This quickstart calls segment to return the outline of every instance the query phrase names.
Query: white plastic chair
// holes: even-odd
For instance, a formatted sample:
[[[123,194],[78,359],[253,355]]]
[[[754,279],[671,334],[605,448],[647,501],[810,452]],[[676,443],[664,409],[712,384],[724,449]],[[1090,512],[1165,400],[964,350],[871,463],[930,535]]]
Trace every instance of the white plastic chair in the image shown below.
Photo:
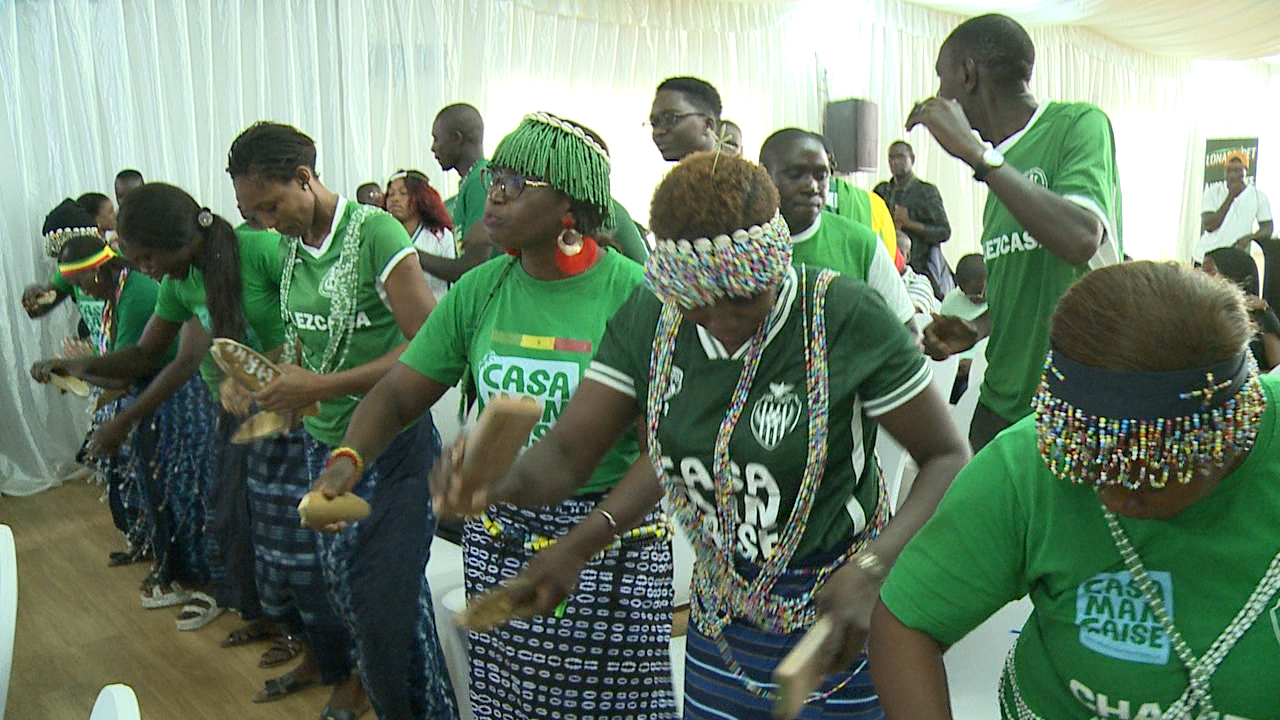
[[[445,593],[435,606],[437,632],[446,664],[453,686],[461,720],[472,720],[474,715],[469,698],[469,633],[458,625],[457,619],[466,607],[467,600],[465,586],[459,586]]]
[[[956,426],[962,437],[967,438],[978,401],[979,390],[984,378],[987,367],[986,351],[988,339],[984,338],[974,347],[975,353],[970,369],[968,383],[965,391],[952,409],[953,417]]]
[[[884,430],[877,434],[876,452],[880,462],[886,490],[889,496],[890,506],[895,511],[899,508],[903,498],[908,494],[913,483],[918,469],[906,450]],[[959,358],[954,355],[941,361],[927,360],[933,376],[931,385],[945,401],[950,395],[958,370]]]
[[[673,519],[674,533],[672,539],[673,563],[673,576],[674,606],[678,608],[688,605],[690,601],[691,581],[695,552],[690,542],[682,528]]]
[[[0,523],[0,718],[4,718],[8,692],[14,648],[18,594],[18,578],[15,543],[11,528]]]
[[[677,718],[682,716],[685,666],[686,636],[671,638],[670,645],[671,671]]]
[[[136,694],[130,686],[123,684],[112,684],[104,687],[100,692],[93,707],[89,720],[141,720],[141,714]]]
[[[1006,658],[1032,611],[1032,604],[1027,596],[1007,605],[949,649],[944,657],[948,678],[954,720],[987,720],[1000,717],[998,698],[998,684]]]

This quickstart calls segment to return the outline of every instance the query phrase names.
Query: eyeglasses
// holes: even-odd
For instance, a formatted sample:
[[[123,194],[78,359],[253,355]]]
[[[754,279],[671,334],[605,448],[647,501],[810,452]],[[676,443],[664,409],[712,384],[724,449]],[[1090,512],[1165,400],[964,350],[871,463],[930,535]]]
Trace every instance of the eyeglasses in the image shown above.
[[[496,184],[507,199],[514,200],[520,197],[526,187],[551,187],[551,183],[529,179],[513,173],[496,172],[488,167],[481,169],[480,179],[483,189],[487,192]]]
[[[672,110],[668,110],[650,118],[642,123],[642,127],[651,127],[665,131],[669,131],[678,123],[686,117],[695,116],[707,117],[704,113],[694,112],[683,113]]]

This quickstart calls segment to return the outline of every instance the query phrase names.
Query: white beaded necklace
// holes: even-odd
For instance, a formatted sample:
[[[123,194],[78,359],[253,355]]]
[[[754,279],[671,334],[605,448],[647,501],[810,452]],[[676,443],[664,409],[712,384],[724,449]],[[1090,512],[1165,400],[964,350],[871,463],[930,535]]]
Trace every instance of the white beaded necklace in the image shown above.
[[[332,242],[341,242],[339,259],[331,271],[334,281],[329,284],[338,291],[331,297],[328,324],[328,340],[319,367],[311,364],[300,346],[296,325],[288,308],[288,304],[294,271],[299,261],[298,250],[303,241],[298,237],[288,238],[288,253],[285,261],[280,293],[281,313],[285,327],[285,347],[287,352],[298,351],[298,363],[319,374],[331,373],[344,365],[350,349],[350,342],[344,342],[355,328],[358,282],[358,261],[363,240],[360,231],[365,219],[378,211],[366,205],[358,205],[343,212],[350,212],[341,238],[333,238]],[[340,346],[342,350],[341,356],[337,355]]]
[[[1226,656],[1265,610],[1268,603],[1280,588],[1280,554],[1277,554],[1242,608],[1202,656],[1197,658],[1173,623],[1137,552],[1126,535],[1114,513],[1104,507],[1103,512],[1114,543],[1134,581],[1138,586],[1153,614],[1160,623],[1183,664],[1188,669],[1190,677],[1188,686],[1180,698],[1162,713],[1163,720],[1190,720],[1193,710],[1200,710],[1194,717],[1217,717],[1209,687],[1212,676]]]
[[[1163,720],[1190,720],[1194,717],[1218,717],[1209,687],[1212,676],[1230,651],[1262,614],[1280,587],[1280,553],[1276,556],[1242,608],[1213,643],[1205,654],[1197,658],[1173,623],[1163,601],[1140,558],[1113,512],[1104,508],[1103,513],[1115,546],[1148,606],[1166,634],[1190,676],[1188,686],[1181,696],[1160,715]],[[1018,720],[1044,720],[1026,704],[1020,692],[1016,669],[1015,648],[1007,657],[999,690],[1002,705],[1013,710]]]

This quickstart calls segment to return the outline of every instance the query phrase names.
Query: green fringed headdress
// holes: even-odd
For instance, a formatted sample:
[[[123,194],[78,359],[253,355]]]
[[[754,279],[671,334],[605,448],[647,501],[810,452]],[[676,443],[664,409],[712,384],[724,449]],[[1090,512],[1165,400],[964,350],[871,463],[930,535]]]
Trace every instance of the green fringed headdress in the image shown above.
[[[500,141],[490,161],[492,165],[507,168],[526,177],[544,180],[573,199],[597,208],[606,224],[611,217],[610,163],[607,151],[578,125],[545,112],[535,112],[525,116],[519,126]]]

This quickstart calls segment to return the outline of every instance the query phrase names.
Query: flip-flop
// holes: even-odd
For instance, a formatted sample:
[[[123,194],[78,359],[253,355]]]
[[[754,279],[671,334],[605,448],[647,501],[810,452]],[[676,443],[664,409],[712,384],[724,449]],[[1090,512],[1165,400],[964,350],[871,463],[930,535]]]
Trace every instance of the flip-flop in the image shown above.
[[[264,684],[264,688],[251,699],[255,703],[263,703],[275,701],[317,684],[316,681],[302,682],[296,680],[292,672],[276,678],[268,679]]]

